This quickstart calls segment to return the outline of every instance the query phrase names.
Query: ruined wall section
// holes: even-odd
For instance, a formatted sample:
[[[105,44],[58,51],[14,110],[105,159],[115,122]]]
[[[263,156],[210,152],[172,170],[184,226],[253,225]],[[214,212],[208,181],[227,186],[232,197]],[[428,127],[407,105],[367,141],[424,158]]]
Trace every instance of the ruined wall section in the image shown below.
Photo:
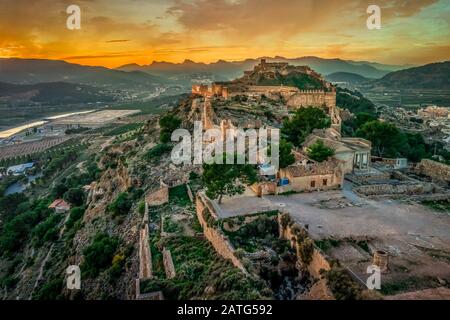
[[[205,216],[210,215],[215,222],[217,219],[217,215],[213,207],[209,202],[209,201],[203,194],[199,193],[196,198],[196,206],[197,216],[206,238],[212,245],[217,253],[226,259],[230,260],[234,266],[240,269],[244,272],[247,273],[241,261],[236,257],[235,253],[235,249],[231,243],[223,233],[219,230],[206,221]]]
[[[397,195],[395,194],[404,195],[420,195],[425,194],[432,193],[436,190],[433,185],[428,183],[415,183],[395,184],[391,184],[387,183],[385,184],[381,184],[365,185],[354,188],[354,191],[367,196],[384,195]]]
[[[423,159],[416,167],[414,170],[417,174],[424,175],[430,177],[434,182],[446,187],[450,187],[450,166],[445,164],[428,159]]]
[[[171,279],[175,277],[176,275],[176,273],[172,257],[170,250],[163,248],[163,253],[162,251],[163,257],[163,263],[167,279]]]
[[[160,187],[156,190],[146,195],[145,199],[149,206],[157,206],[162,205],[169,202],[169,187],[165,183],[161,181],[160,183]]]
[[[279,212],[278,217],[278,221],[280,234],[280,238],[290,241],[291,247],[295,249],[297,257],[299,259],[297,264],[302,268],[306,268],[311,275],[318,280],[314,285],[308,296],[313,299],[329,300],[334,299],[333,295],[327,285],[326,280],[322,278],[321,270],[327,271],[331,270],[331,266],[326,256],[314,245],[312,253],[310,258],[310,262],[306,265],[301,260],[300,247],[301,243],[308,240],[308,232],[306,228],[298,223],[293,221],[287,212]]]

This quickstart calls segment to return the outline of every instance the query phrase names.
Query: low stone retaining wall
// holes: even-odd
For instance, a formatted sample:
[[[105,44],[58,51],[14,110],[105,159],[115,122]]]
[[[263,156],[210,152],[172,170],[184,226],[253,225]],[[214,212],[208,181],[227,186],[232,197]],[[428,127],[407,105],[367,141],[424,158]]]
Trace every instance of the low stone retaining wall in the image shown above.
[[[434,188],[433,185],[426,183],[408,183],[406,184],[381,184],[365,185],[354,188],[354,192],[355,191],[361,194],[369,196],[374,195],[387,195],[404,194],[411,195],[430,194],[434,192]]]
[[[161,291],[157,291],[148,293],[141,294],[140,292],[140,288],[141,282],[140,284],[140,279],[136,279],[136,284],[135,282],[136,288],[136,300],[164,300],[163,294]]]
[[[139,257],[140,261],[139,274],[139,279],[146,279],[152,277],[152,269],[151,252],[149,244],[149,229],[148,225],[149,221],[148,210],[148,205],[149,204],[145,203],[145,208],[143,220],[140,228],[139,237]]]
[[[285,222],[283,222],[283,215],[287,216],[291,219],[288,213],[284,212],[280,212],[278,215],[278,220],[280,231],[280,237],[286,240],[290,241],[291,245],[296,251],[298,257],[300,257],[299,250],[299,242],[300,244],[299,238],[304,237],[308,237],[308,231],[304,227],[297,223],[292,220],[290,220],[284,228]],[[325,270],[327,271],[331,269],[330,264],[325,256],[319,249],[314,246],[314,249],[311,258],[311,262],[307,265],[308,272],[316,278],[320,278],[320,270]]]
[[[428,176],[432,178],[433,182],[435,182],[446,187],[450,186],[450,166],[442,163],[427,159],[423,159],[420,163],[419,162],[413,170],[416,174]]]

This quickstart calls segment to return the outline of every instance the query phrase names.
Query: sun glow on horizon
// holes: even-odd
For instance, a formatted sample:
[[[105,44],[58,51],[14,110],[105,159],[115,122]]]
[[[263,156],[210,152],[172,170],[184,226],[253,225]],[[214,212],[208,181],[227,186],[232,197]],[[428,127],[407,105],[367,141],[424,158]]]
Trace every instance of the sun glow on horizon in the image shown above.
[[[398,0],[379,0],[382,11],[382,30],[368,30],[366,26],[368,1],[342,1],[325,0],[320,5],[311,0],[296,1],[282,0],[245,0],[241,1],[215,0],[130,1],[105,0],[79,1],[82,22],[80,30],[67,30],[66,25],[68,0],[37,0],[32,2],[24,0],[5,0],[0,3],[0,24],[2,32],[0,36],[0,57],[12,57],[62,60],[83,65],[117,67],[132,63],[147,65],[155,61],[180,63],[187,59],[197,62],[211,63],[219,60],[234,61],[252,58],[282,56],[288,58],[307,56],[372,61],[393,64],[424,64],[436,61],[450,60],[450,4],[445,0],[425,0],[405,2]]]

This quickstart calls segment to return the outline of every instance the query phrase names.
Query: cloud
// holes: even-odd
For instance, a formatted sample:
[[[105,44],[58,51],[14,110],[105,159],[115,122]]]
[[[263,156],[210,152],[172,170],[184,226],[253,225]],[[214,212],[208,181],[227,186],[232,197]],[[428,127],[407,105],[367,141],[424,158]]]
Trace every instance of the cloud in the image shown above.
[[[360,59],[382,60],[401,64],[403,59],[428,61],[428,55],[436,59],[442,59],[448,52],[450,34],[448,26],[450,22],[447,0],[253,0],[137,0],[125,2],[121,0],[0,0],[0,56],[82,60],[88,64],[101,64],[111,66],[134,62],[146,64],[154,60],[182,61],[186,59],[210,62],[220,59],[237,60],[265,55],[282,55],[292,57],[307,55]],[[377,3],[382,9],[382,30],[371,32],[366,29],[367,5]],[[80,5],[82,12],[82,30],[71,31],[66,28],[66,7],[74,3]]]
[[[115,39],[113,40],[107,40],[106,43],[121,43],[128,42],[131,40],[125,39]]]
[[[366,9],[374,1],[310,0],[297,1],[287,0],[243,0],[239,1],[221,0],[176,0],[175,4],[166,11],[176,18],[179,23],[184,26],[187,30],[209,32],[213,31],[225,35],[241,38],[249,38],[275,34],[289,37],[307,31],[319,31],[333,28],[337,29],[348,28],[361,23],[360,19],[367,16]],[[375,1],[382,9],[384,21],[397,17],[410,17],[418,13],[423,9],[438,2],[438,0],[380,0]]]
[[[133,57],[137,55],[128,52],[126,53],[114,53],[98,55],[91,55],[71,56],[60,58],[63,60],[75,60],[94,59],[105,59],[114,58]]]

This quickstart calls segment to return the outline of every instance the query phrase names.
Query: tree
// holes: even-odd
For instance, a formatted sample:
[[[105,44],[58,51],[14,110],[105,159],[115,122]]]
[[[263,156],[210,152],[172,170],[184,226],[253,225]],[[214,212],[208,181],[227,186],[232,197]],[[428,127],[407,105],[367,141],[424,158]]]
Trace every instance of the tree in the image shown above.
[[[66,227],[69,229],[73,227],[77,221],[78,221],[83,217],[85,210],[85,208],[83,207],[75,207],[71,209],[69,218],[66,223]]]
[[[370,113],[365,112],[361,112],[356,114],[354,118],[344,121],[343,126],[343,130],[346,135],[354,136],[355,132],[366,123],[372,121],[377,120],[376,116]]]
[[[249,185],[255,183],[257,180],[257,171],[253,165],[245,164],[225,164],[225,159],[223,164],[203,164],[203,173],[202,180],[206,187],[206,195],[212,199],[218,199],[221,204],[223,195],[231,196],[237,194],[242,194],[245,189],[244,185]]]
[[[360,137],[364,138],[372,142],[372,147],[373,151],[377,156],[382,157],[397,157],[400,153],[399,151],[403,145],[407,143],[405,136],[402,133],[395,125],[377,120],[376,120],[365,123],[360,129],[357,130],[356,135]]]
[[[280,140],[279,151],[279,167],[281,168],[285,168],[294,163],[295,163],[295,157],[293,153],[292,152],[292,144],[283,139]]]
[[[148,151],[146,156],[148,160],[154,162],[159,161],[164,154],[169,153],[172,149],[172,148],[169,144],[163,143],[157,145]]]
[[[330,157],[334,155],[334,150],[324,145],[323,141],[321,140],[317,140],[314,144],[310,145],[307,151],[308,156],[313,160],[320,162],[322,162]]]
[[[52,196],[55,198],[61,198],[68,190],[68,189],[66,185],[62,183],[59,183],[55,185],[52,190]]]
[[[182,121],[173,115],[169,114],[165,116],[161,118],[160,117],[159,124],[161,129],[160,136],[160,141],[164,143],[166,143],[170,141],[171,136],[172,132],[180,127]]]
[[[403,156],[407,157],[410,161],[415,162],[420,162],[424,158],[432,156],[427,150],[427,146],[423,137],[420,133],[405,133],[406,138],[407,140],[407,144],[402,145],[401,150],[400,150]]]
[[[285,136],[287,141],[291,142],[295,146],[300,147],[303,142],[308,135],[311,134],[314,129],[321,129],[330,127],[331,121],[329,117],[325,113],[322,109],[317,108],[313,107],[307,107],[305,108],[301,108],[296,111],[295,114],[291,120],[285,120],[283,124],[282,132]]]
[[[92,242],[83,252],[85,258],[83,266],[83,271],[85,271],[90,275],[95,276],[102,270],[108,267],[112,264],[112,260],[116,251],[118,247],[119,242],[117,238],[111,237],[107,234],[101,233],[97,234]]]
[[[84,191],[80,188],[70,188],[64,195],[64,199],[73,205],[78,206],[82,206],[84,203],[85,199],[85,195]]]

